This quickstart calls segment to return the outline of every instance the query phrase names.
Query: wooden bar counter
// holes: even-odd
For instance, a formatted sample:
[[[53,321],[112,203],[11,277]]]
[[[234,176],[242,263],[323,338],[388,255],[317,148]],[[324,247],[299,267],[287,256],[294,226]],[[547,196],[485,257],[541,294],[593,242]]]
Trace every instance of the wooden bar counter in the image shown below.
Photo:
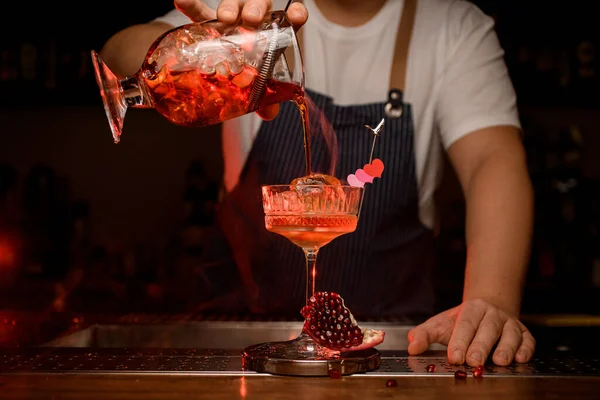
[[[305,378],[270,376],[226,376],[158,375],[68,374],[44,374],[0,376],[0,399],[7,399],[183,399],[277,399],[281,400],[356,399],[417,399],[421,400],[436,399],[452,400],[479,399],[574,399],[583,400],[600,399],[600,379],[580,377],[570,378],[519,378],[491,377],[473,378],[469,376],[465,381],[457,380],[452,376],[426,377],[403,376],[394,378],[398,387],[386,387],[387,377],[352,376],[339,379],[323,378]]]
[[[187,321],[142,320],[136,316],[133,320],[94,320],[87,318],[68,318],[69,325],[45,324],[53,340],[20,320],[7,318],[0,334],[0,399],[211,399],[278,399],[282,400],[355,399],[568,399],[600,399],[600,331],[595,327],[576,328],[572,326],[536,330],[539,351],[530,363],[501,367],[486,365],[482,378],[474,378],[470,367],[448,365],[444,349],[432,350],[415,358],[406,353],[408,325],[385,325],[386,341],[381,349],[381,364],[377,370],[343,377],[296,377],[259,374],[242,368],[241,350],[247,345],[265,340],[286,340],[298,333],[301,322]],[[465,380],[455,379],[454,372],[464,370],[468,374]],[[388,387],[385,382],[394,379],[397,386]],[[436,365],[435,372],[427,372],[429,365]]]

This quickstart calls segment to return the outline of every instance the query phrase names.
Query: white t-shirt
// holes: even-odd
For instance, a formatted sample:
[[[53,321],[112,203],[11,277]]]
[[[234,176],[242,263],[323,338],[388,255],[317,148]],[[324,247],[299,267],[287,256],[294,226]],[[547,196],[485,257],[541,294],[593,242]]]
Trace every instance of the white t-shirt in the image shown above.
[[[447,149],[458,139],[475,130],[497,125],[511,125],[520,128],[515,92],[503,58],[504,54],[494,29],[494,21],[473,4],[464,0],[419,0],[409,52],[404,100],[412,104],[415,132],[414,143],[420,199],[420,217],[425,226],[433,227],[435,216],[434,193],[440,181],[443,163],[442,149]],[[313,0],[304,0],[310,17],[303,29],[303,56],[307,88],[331,97],[336,105],[354,105],[387,101],[394,48],[404,0],[388,0],[382,8],[369,22],[357,27],[345,27],[331,23],[322,14]],[[254,113],[223,123],[224,183],[227,190],[231,190],[236,184],[261,122]],[[178,26],[191,21],[176,9],[157,19]],[[286,0],[273,0],[274,10],[285,7]],[[215,9],[219,0],[204,0]]]

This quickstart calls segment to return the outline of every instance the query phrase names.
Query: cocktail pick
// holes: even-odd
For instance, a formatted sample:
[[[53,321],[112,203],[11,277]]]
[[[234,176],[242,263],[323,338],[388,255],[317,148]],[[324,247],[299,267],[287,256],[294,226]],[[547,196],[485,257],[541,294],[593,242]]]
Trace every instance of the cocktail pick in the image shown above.
[[[375,146],[377,138],[380,136],[381,132],[383,129],[385,121],[385,119],[382,119],[380,123],[378,124],[376,128],[372,128],[371,126],[367,125],[365,125],[365,127],[372,131],[374,136],[372,145],[369,159],[369,163],[373,162],[372,161]]]
[[[357,169],[354,174],[348,175],[347,180],[349,185],[363,188],[358,214],[358,217],[360,217],[366,189],[365,184],[373,182],[374,178],[381,178],[384,168],[383,162],[379,159],[373,159],[374,150],[377,138],[380,136],[384,126],[385,119],[382,119],[380,123],[374,128],[368,125],[364,126],[373,132],[373,140],[368,164],[366,164],[361,168]]]
[[[288,1],[284,9],[284,12],[286,12],[286,14],[289,7],[294,0],[288,0]]]

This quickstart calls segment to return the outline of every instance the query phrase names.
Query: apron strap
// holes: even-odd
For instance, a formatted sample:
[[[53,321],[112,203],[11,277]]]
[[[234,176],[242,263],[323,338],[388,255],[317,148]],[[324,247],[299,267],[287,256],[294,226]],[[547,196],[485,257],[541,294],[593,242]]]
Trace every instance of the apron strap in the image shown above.
[[[387,117],[391,119],[398,118],[402,116],[404,105],[403,98],[406,82],[406,76],[410,43],[412,35],[416,11],[416,6],[417,0],[404,0],[404,5],[399,27],[397,31],[395,49],[391,71],[390,80],[390,90],[388,96],[388,100],[385,106],[385,112]]]
[[[400,24],[397,32],[394,56],[390,79],[390,89],[396,89],[401,91],[405,91],[406,77],[406,73],[409,49],[414,23],[416,11],[416,4],[417,0],[404,0],[404,5]]]

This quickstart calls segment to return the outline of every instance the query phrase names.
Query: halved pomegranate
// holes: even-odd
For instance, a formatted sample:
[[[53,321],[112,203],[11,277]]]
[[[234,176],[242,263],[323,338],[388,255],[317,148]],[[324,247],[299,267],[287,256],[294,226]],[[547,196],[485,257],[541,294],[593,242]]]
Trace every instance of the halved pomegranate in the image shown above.
[[[301,313],[305,319],[303,330],[318,344],[329,349],[346,352],[364,350],[378,345],[384,341],[385,332],[371,329],[362,329],[357,323],[349,309],[345,306],[344,301],[339,294],[332,292],[317,292],[310,299],[308,304],[302,308]]]

